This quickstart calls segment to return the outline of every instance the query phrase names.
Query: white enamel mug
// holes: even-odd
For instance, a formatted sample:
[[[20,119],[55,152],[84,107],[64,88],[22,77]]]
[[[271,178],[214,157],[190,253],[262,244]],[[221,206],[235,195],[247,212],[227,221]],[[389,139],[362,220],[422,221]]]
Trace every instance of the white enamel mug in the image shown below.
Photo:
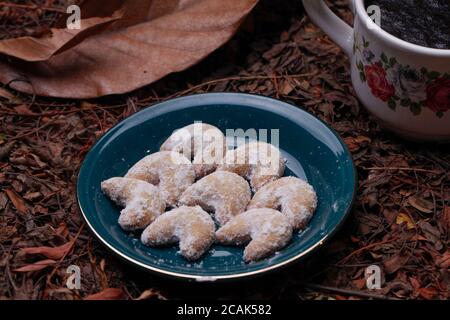
[[[351,76],[353,85],[360,101],[381,123],[385,127],[409,139],[425,141],[445,141],[450,140],[450,50],[435,49],[419,46],[399,39],[381,29],[368,15],[363,0],[351,0],[351,6],[355,16],[353,29],[338,17],[326,6],[323,0],[303,0],[304,7],[312,21],[322,29],[334,41],[338,44],[349,57],[351,65]],[[384,21],[381,15],[381,26]]]

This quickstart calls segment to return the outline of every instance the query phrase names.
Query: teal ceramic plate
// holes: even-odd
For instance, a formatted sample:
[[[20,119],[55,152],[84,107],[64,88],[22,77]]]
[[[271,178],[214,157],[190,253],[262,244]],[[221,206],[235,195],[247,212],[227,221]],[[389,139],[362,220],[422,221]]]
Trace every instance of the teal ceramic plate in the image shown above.
[[[100,241],[119,256],[140,267],[166,275],[181,278],[208,281],[246,277],[270,271],[298,260],[323,244],[341,225],[349,212],[352,204],[356,186],[356,175],[351,157],[345,145],[336,133],[312,115],[296,107],[270,98],[254,95],[227,93],[211,93],[178,98],[155,105],[135,114],[121,122],[106,133],[88,153],[80,170],[77,187],[78,202],[86,222]],[[124,175],[131,166],[143,157],[158,150],[161,144],[177,129],[194,122],[201,121],[219,127],[224,133],[226,129],[257,129],[268,129],[268,139],[270,143],[270,129],[279,129],[279,146],[287,160],[287,169],[285,175],[294,175],[307,180],[315,189],[318,195],[318,208],[307,229],[295,235],[289,245],[277,254],[262,261],[247,264],[242,261],[243,248],[214,245],[204,257],[196,262],[188,262],[181,257],[176,246],[167,248],[148,248],[139,243],[139,235],[127,233],[121,230],[117,222],[120,209],[102,194],[100,187],[102,181],[111,177]]]

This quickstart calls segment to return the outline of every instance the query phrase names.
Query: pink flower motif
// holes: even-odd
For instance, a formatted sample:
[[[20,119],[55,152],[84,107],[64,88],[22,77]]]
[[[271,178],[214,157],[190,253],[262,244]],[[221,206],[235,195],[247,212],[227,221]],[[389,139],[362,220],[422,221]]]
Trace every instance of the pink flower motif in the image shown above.
[[[388,82],[386,72],[383,68],[380,62],[378,62],[373,64],[365,66],[364,69],[365,76],[369,87],[370,87],[372,94],[377,97],[386,102],[395,94],[395,89],[393,85]]]
[[[450,78],[441,77],[437,79],[431,84],[427,88],[427,97],[426,104],[429,109],[435,112],[444,112],[450,109]]]

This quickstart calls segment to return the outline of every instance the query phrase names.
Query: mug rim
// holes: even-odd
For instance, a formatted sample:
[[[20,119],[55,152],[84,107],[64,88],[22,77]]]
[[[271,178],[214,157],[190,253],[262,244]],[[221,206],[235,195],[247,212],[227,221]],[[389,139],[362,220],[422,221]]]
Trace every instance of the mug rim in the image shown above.
[[[364,20],[369,22],[371,28],[365,28],[370,32],[376,36],[382,36],[383,40],[387,41],[393,45],[400,47],[407,50],[417,52],[421,54],[425,54],[432,55],[440,57],[450,57],[450,49],[444,49],[432,48],[414,44],[399,38],[395,36],[384,30],[373,21],[369,16],[366,9],[364,4],[364,0],[353,0],[355,3],[355,8],[356,14]]]

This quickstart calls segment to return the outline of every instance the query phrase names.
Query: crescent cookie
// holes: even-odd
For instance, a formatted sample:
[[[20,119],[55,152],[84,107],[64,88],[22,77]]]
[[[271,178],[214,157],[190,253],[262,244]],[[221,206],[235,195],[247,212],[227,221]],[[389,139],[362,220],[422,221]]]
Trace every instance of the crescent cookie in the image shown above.
[[[312,186],[306,182],[295,177],[285,177],[269,183],[262,187],[253,197],[247,209],[262,208],[268,208],[277,209],[287,216],[293,227],[296,230],[305,228],[305,227],[311,218],[317,206],[317,196]]]
[[[285,215],[278,211],[266,208],[249,210],[235,217],[222,227],[216,233],[216,242],[226,245],[238,245],[249,244],[245,247],[243,259],[247,262],[256,261],[271,255],[286,246],[291,239],[293,230],[289,221]]]
[[[247,144],[244,144],[233,150],[227,152],[218,170],[221,170],[233,172],[249,180],[253,191],[256,191],[264,185],[269,182],[277,179],[284,174],[285,165],[285,161],[282,157],[279,149],[270,144],[262,142],[251,142]]]
[[[118,222],[122,229],[128,231],[132,231],[142,229],[154,221],[157,217],[161,215],[165,209],[165,203],[158,188],[144,181],[133,179],[119,177],[115,177],[102,182],[101,187],[102,191],[112,200],[118,205],[124,207],[119,217]]]
[[[157,246],[171,244],[179,242],[180,252],[182,256],[189,260],[195,260],[201,257],[209,248],[213,244],[215,237],[215,226],[214,222],[208,213],[202,210],[199,206],[193,207],[182,206],[171,210],[158,217],[155,221],[144,230],[141,236],[141,240],[144,245]]]
[[[196,173],[196,177],[200,178],[212,172],[216,169],[218,164],[225,155],[227,148],[224,134],[217,128],[211,125],[204,123],[194,123],[176,131],[164,142],[160,149],[162,151],[175,151],[183,154],[188,158],[193,160],[194,168]]]
[[[182,195],[180,199],[180,204],[189,206],[200,205],[205,211],[214,212],[215,220],[221,225],[225,224],[233,217],[244,212],[251,198],[251,192],[248,184],[246,180],[234,173],[223,171],[217,171],[201,179],[187,189]]]
[[[189,160],[178,152],[165,151],[163,152],[158,152],[145,157],[135,164],[124,177],[139,179],[158,186],[163,198],[168,206],[174,207],[179,197],[195,180],[195,174],[193,166]]]

